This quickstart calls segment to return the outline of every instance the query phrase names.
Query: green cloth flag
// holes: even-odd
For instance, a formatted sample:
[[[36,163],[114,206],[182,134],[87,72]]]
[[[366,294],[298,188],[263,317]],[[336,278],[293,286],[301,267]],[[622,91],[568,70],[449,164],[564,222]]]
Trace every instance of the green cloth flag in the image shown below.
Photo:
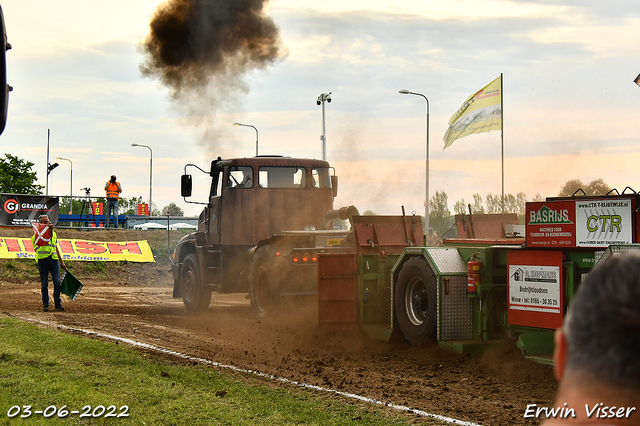
[[[69,297],[74,302],[84,285],[75,277],[69,271],[65,270],[65,272],[62,278],[61,287],[61,292]]]

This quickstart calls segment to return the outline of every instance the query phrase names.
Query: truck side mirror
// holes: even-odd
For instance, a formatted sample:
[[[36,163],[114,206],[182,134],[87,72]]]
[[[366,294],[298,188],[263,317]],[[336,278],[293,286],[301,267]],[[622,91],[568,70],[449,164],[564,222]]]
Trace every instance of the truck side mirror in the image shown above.
[[[181,196],[184,197],[190,197],[192,194],[192,176],[190,175],[182,175],[181,178]]]
[[[330,176],[333,193],[333,198],[337,197],[338,191],[338,176],[332,175]]]

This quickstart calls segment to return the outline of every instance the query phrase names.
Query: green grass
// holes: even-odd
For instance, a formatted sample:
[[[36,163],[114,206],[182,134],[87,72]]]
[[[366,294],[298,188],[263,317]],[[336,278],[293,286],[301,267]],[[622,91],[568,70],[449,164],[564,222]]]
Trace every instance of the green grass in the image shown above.
[[[221,372],[211,367],[173,362],[114,343],[80,337],[23,323],[14,319],[0,317],[0,425],[29,424],[44,424],[193,425],[384,425],[411,424],[410,418],[369,405],[360,403],[350,404],[302,389],[271,385],[258,379],[231,372]],[[32,414],[28,419],[8,418],[8,412],[16,406],[32,405],[31,410],[45,410],[50,406],[82,411],[84,406],[116,406],[116,415],[122,406],[128,406],[129,418],[81,418],[76,414],[61,418]],[[441,424],[420,419],[420,424]]]

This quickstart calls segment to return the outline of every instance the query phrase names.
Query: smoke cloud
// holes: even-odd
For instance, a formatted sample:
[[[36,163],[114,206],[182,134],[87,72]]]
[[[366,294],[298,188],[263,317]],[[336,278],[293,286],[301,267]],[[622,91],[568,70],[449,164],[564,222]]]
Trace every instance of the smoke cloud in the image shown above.
[[[158,80],[169,89],[172,100],[182,109],[185,116],[196,121],[207,120],[211,125],[216,111],[237,99],[239,94],[248,93],[249,89],[243,78],[250,70],[263,69],[283,57],[278,28],[272,19],[264,14],[265,0],[171,0],[158,6],[150,23],[150,31],[141,47],[145,58],[140,67],[143,76]],[[204,132],[209,135],[216,132],[210,128]]]

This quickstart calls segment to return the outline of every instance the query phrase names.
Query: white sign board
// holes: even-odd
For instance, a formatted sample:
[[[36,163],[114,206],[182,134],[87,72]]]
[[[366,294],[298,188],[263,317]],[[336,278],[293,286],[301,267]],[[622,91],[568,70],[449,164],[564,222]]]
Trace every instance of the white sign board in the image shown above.
[[[632,242],[632,203],[630,199],[617,199],[615,200],[588,200],[576,201],[576,246],[581,247],[605,247],[612,244],[627,244]]]
[[[510,265],[509,266],[509,303],[510,309],[541,312],[551,312],[555,313],[560,312],[560,268],[555,266]]]

